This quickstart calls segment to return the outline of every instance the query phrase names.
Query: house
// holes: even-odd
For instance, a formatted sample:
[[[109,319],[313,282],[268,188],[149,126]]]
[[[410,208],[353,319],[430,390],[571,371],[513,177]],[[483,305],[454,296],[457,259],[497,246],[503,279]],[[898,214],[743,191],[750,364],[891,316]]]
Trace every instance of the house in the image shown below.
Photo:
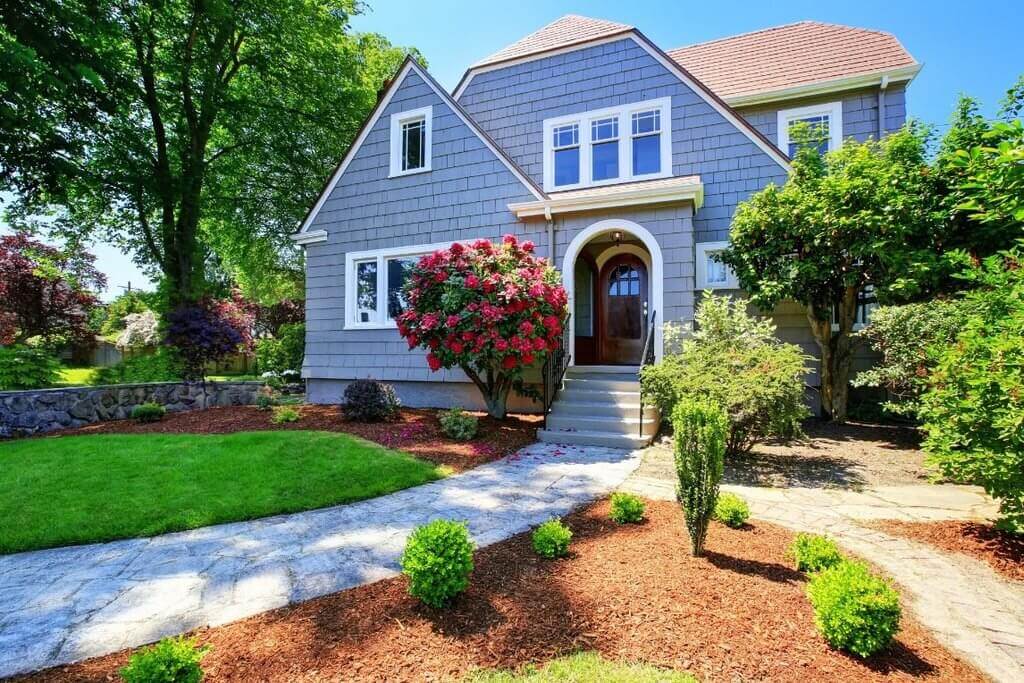
[[[790,170],[789,126],[803,120],[821,130],[821,149],[837,148],[845,139],[884,135],[905,123],[905,90],[921,67],[893,36],[884,32],[806,21],[665,51],[631,25],[567,15],[470,66],[453,92],[446,92],[418,62],[405,61],[293,238],[307,250],[307,339],[304,369],[310,401],[336,404],[349,380],[371,377],[392,383],[406,406],[481,406],[476,389],[459,371],[430,372],[420,350],[408,351],[392,320],[402,307],[401,285],[417,256],[458,241],[514,234],[530,241],[561,270],[570,301],[569,351],[572,367],[542,439],[632,445],[656,428],[657,415],[639,416],[635,371],[649,330],[655,359],[663,353],[662,322],[691,320],[702,290],[736,290],[735,278],[711,256],[725,246],[736,204],[769,183],[784,183]],[[815,350],[802,310],[792,304],[774,312],[782,336]],[[538,408],[523,400],[520,409]]]

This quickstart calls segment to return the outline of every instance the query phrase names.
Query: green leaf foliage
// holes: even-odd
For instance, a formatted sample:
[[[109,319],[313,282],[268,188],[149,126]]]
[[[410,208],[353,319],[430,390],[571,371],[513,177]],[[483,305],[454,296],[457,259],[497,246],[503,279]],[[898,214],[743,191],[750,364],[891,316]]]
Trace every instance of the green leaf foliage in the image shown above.
[[[45,348],[38,348],[25,345],[14,345],[10,346],[0,346],[0,390],[17,390],[38,389],[52,386],[59,379],[60,365],[57,359]]]
[[[800,571],[812,573],[835,566],[844,560],[843,556],[834,541],[824,536],[805,533],[798,533],[787,554],[794,561],[796,568]]]
[[[128,665],[120,670],[121,679],[126,683],[199,683],[205,677],[200,662],[210,650],[210,646],[197,647],[196,638],[186,638],[182,636],[177,638],[165,638],[154,645],[137,651],[130,657]]]
[[[899,627],[901,612],[898,594],[886,581],[872,574],[866,563],[843,561],[813,575],[808,584],[807,590],[815,615],[815,622],[819,631],[830,645],[866,658],[888,646]]]
[[[444,606],[468,587],[470,574],[473,569],[473,545],[465,523],[446,520],[436,520],[413,530],[401,558],[402,573],[409,579],[408,593],[431,607],[439,608]]]
[[[967,274],[975,287],[964,297],[970,313],[954,343],[934,348],[934,369],[929,377],[929,387],[921,400],[920,415],[926,435],[923,446],[932,462],[947,478],[979,484],[991,495],[999,500],[1003,525],[1011,530],[1024,531],[1024,248],[992,257]]]
[[[534,531],[531,538],[534,551],[543,558],[554,559],[568,556],[570,542],[574,532],[558,519],[550,519],[537,527]]]
[[[182,377],[181,364],[167,347],[159,347],[154,353],[128,357],[116,365],[99,369],[95,374],[93,383],[97,385],[128,384],[175,381],[180,381]]]
[[[467,413],[462,408],[453,408],[443,411],[439,416],[442,432],[446,435],[454,439],[462,441],[467,441],[472,439],[476,436],[478,429],[478,417]]]
[[[702,555],[708,526],[715,509],[724,468],[724,460],[728,430],[728,418],[723,408],[707,398],[683,398],[672,413],[672,421],[675,432],[675,447],[674,458],[678,481],[677,486],[677,497],[682,506],[694,556]]]
[[[276,337],[265,337],[256,341],[256,352],[257,366],[260,372],[274,372],[279,374],[288,371],[301,371],[304,356],[305,338],[306,327],[304,323],[289,323],[280,326]]]
[[[933,362],[928,350],[937,345],[945,346],[953,342],[963,326],[968,312],[966,306],[961,301],[936,299],[927,302],[880,307],[872,313],[870,323],[857,336],[867,340],[872,350],[880,354],[881,358],[870,368],[857,374],[850,383],[856,387],[875,387],[885,390],[891,398],[882,405],[884,409],[894,414],[915,417],[918,409],[920,397],[927,385]]]
[[[646,506],[643,500],[637,496],[627,493],[617,492],[612,494],[610,501],[610,518],[617,523],[621,524],[632,523],[640,523],[644,518]]]
[[[729,419],[727,454],[734,455],[749,451],[754,445],[769,438],[787,439],[800,435],[801,421],[810,414],[806,407],[804,381],[808,359],[796,345],[781,343],[775,335],[775,327],[770,320],[748,315],[745,302],[704,293],[695,316],[696,327],[687,338],[676,341],[678,334],[675,330],[666,333],[667,351],[661,362],[642,368],[641,381],[644,394],[656,403],[663,414],[670,415],[682,398],[703,396],[711,399],[726,409]]]
[[[750,515],[749,507],[744,499],[737,495],[729,492],[719,494],[714,511],[714,519],[732,528],[742,528],[746,523]]]
[[[300,414],[296,408],[289,406],[277,406],[272,408],[272,413],[271,422],[274,424],[282,424],[296,422],[300,419]]]
[[[131,418],[141,423],[149,423],[161,421],[166,414],[166,408],[159,404],[150,402],[134,406],[131,412]]]

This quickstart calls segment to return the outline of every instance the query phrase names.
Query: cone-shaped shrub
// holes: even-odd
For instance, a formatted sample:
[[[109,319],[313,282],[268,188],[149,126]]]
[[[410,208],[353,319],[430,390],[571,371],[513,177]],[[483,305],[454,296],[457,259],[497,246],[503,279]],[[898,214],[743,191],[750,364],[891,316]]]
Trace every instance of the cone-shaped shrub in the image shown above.
[[[708,526],[715,510],[723,467],[729,425],[727,415],[722,407],[706,399],[687,398],[680,401],[673,412],[672,418],[675,434],[675,464],[678,478],[677,497],[683,508],[694,557],[702,554]]]

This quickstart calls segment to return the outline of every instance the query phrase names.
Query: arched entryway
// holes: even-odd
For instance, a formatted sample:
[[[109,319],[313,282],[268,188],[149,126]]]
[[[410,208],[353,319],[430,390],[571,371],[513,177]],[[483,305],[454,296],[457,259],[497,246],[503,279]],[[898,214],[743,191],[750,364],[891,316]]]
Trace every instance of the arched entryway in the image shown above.
[[[640,225],[627,220],[608,220],[598,222],[579,232],[569,244],[562,266],[563,281],[569,295],[573,321],[570,327],[571,362],[575,365],[638,365],[652,317],[657,316],[653,341],[655,356],[660,358],[662,351],[661,315],[663,294],[662,258],[659,245],[652,235]]]

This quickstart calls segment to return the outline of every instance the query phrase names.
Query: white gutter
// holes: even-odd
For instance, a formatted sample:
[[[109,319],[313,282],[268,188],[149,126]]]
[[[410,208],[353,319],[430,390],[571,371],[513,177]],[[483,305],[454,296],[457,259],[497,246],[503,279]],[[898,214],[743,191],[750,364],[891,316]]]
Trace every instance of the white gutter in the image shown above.
[[[792,99],[810,97],[854,89],[886,85],[896,82],[912,81],[924,64],[915,64],[909,66],[850,77],[846,77],[770,91],[728,96],[723,98],[731,107],[746,107]]]
[[[703,205],[703,184],[699,182],[682,185],[630,188],[615,192],[606,192],[598,194],[587,194],[588,190],[567,192],[565,196],[560,197],[556,194],[545,200],[514,203],[508,204],[508,208],[518,219],[543,217],[550,221],[555,214],[566,213],[679,201],[693,201],[695,210]]]

